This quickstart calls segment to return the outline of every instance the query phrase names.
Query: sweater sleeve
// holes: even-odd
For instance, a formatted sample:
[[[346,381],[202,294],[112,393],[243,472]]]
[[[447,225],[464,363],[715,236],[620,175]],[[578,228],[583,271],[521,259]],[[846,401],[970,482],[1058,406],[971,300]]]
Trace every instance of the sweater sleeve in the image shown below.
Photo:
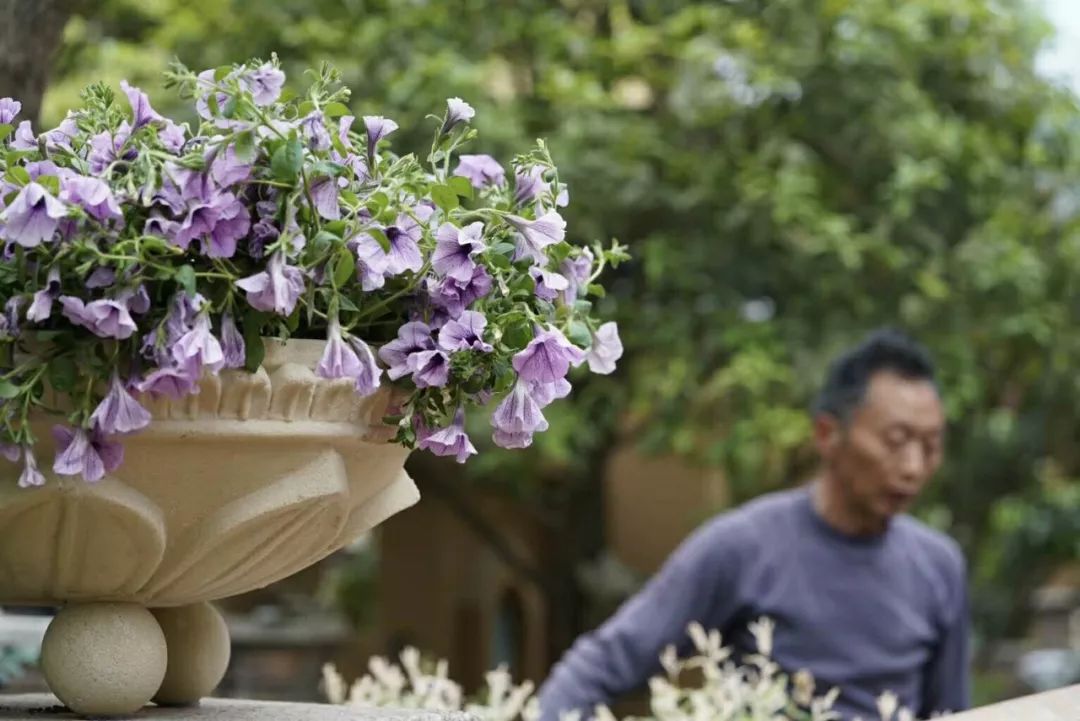
[[[959,712],[970,708],[970,620],[965,563],[957,548],[953,562],[951,602],[946,614],[940,637],[933,654],[925,669],[923,699],[920,718],[926,718],[936,712]]]
[[[556,666],[539,693],[543,721],[555,721],[561,712],[578,709],[589,715],[597,704],[610,702],[616,697],[640,686],[660,669],[659,656],[668,644],[682,645],[687,637],[687,626],[697,620],[709,629],[724,626],[736,610],[735,580],[738,574],[737,545],[732,521],[721,516],[691,535],[669,558],[661,569],[640,592],[624,603],[613,617],[596,630],[579,638]]]

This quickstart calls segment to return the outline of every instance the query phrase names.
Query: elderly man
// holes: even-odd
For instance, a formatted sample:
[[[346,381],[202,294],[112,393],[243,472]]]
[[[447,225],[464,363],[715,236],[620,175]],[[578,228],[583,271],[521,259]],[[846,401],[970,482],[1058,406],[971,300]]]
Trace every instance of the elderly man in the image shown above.
[[[562,710],[591,709],[639,686],[660,669],[658,658],[664,646],[674,643],[686,652],[686,626],[696,620],[708,629],[720,629],[739,654],[755,650],[748,623],[764,615],[774,620],[773,658],[785,671],[810,670],[822,689],[835,686],[842,690],[836,708],[844,718],[877,718],[875,699],[887,689],[922,719],[937,711],[959,711],[969,706],[967,589],[964,557],[955,542],[904,513],[941,464],[945,420],[932,362],[923,348],[896,330],[877,331],[833,362],[814,410],[814,438],[822,461],[819,475],[801,488],[765,495],[735,510],[718,515],[684,541],[650,582],[601,627],[579,639],[558,664],[540,692],[544,721],[553,721]]]

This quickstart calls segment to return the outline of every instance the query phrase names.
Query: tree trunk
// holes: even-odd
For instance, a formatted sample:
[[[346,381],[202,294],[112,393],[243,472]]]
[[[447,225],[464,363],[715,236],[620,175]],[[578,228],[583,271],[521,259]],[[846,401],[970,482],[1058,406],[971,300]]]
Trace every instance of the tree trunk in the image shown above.
[[[21,119],[28,119],[37,122],[40,114],[41,102],[54,54],[60,43],[64,26],[72,10],[72,0],[0,0],[0,97],[12,97],[22,103]]]

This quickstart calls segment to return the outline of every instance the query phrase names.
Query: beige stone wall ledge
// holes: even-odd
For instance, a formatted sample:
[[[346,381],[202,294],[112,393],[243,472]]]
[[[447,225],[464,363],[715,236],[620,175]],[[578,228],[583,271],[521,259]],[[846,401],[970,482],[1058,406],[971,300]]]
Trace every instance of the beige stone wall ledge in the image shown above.
[[[1080,721],[1080,685],[1076,685],[1010,700],[948,717],[950,721]]]

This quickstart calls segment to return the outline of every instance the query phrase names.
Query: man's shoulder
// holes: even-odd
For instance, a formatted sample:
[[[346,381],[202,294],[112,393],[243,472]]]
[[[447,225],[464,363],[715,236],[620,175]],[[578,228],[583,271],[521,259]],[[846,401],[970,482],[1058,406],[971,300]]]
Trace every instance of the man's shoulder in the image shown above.
[[[895,519],[896,528],[905,544],[912,547],[911,551],[919,556],[929,559],[940,572],[954,578],[963,578],[966,573],[966,562],[961,547],[955,539],[912,516],[904,514]]]
[[[799,504],[804,498],[806,492],[804,488],[795,488],[765,493],[737,506],[718,513],[705,523],[701,530],[706,533],[715,534],[722,534],[734,531],[745,533],[754,529],[770,528],[769,524],[782,521],[797,513]],[[771,526],[775,532],[777,526]]]

